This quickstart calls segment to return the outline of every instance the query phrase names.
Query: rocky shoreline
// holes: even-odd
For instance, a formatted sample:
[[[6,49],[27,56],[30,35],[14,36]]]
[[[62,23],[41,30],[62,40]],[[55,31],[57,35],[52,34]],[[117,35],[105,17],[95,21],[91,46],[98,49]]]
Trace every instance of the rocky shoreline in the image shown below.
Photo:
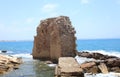
[[[4,74],[12,70],[18,69],[20,64],[22,63],[22,59],[21,58],[13,57],[14,56],[0,54],[0,74]]]
[[[95,59],[94,61],[91,61],[83,63],[80,65],[84,70],[85,72],[90,73],[90,72],[95,73],[101,73],[101,69],[100,68],[101,66],[105,66],[106,68],[103,67],[102,69],[104,69],[102,70],[106,69],[106,72],[115,72],[120,73],[120,58],[115,56],[112,56],[104,55],[100,53],[96,53],[82,52],[78,52],[77,55],[81,57],[83,57]]]
[[[57,66],[56,67],[55,73],[55,77],[60,77],[58,76],[67,77],[78,77],[82,76],[80,77],[85,77],[85,74],[88,73],[90,75],[94,74],[98,74],[102,73],[103,74],[107,74],[111,72],[114,72],[116,74],[117,72],[117,75],[115,76],[114,77],[118,76],[116,77],[119,77],[120,75],[120,58],[115,56],[111,56],[100,54],[102,53],[99,53],[95,52],[97,53],[83,52],[77,52],[78,57],[81,58],[80,61],[81,62],[80,64],[77,60],[77,58],[67,57],[63,57],[59,58],[59,61]],[[83,63],[82,60],[82,59],[86,59]],[[79,71],[78,69],[77,71],[74,69],[76,69],[76,68],[81,70]],[[76,74],[80,74],[79,76]],[[87,59],[91,59],[89,60],[87,60]],[[74,60],[76,60],[76,62],[75,62]],[[74,61],[74,65],[73,62],[73,60]],[[76,64],[77,66],[77,67],[75,66]],[[65,70],[68,69],[67,71]],[[57,74],[56,72],[57,70]],[[95,77],[94,75],[93,77]]]
[[[120,73],[120,58],[113,56],[104,55],[99,53],[80,52],[77,52],[76,47],[76,39],[75,34],[76,32],[69,18],[70,17],[64,16],[60,16],[58,17],[48,18],[44,20],[41,20],[40,24],[39,25],[36,30],[37,34],[34,38],[34,43],[33,48],[32,55],[34,59],[39,59],[44,61],[49,60],[53,62],[54,63],[58,63],[58,65],[56,67],[56,74],[55,72],[56,77],[80,77],[78,74],[83,75],[81,77],[84,77],[83,74],[86,73],[101,73],[116,72]],[[77,54],[79,57],[92,59],[94,60],[84,62],[80,64],[81,63],[76,62],[75,58],[72,58],[76,56]],[[73,65],[77,64],[76,65],[76,66]],[[80,62],[82,61],[81,59]],[[79,70],[80,69],[82,70]]]

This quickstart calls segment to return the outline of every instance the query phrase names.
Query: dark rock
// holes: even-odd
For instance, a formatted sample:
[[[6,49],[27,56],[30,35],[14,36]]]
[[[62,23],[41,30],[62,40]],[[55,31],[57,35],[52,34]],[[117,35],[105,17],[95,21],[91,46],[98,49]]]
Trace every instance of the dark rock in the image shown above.
[[[96,73],[96,72],[100,73],[101,72],[99,68],[97,68],[99,65],[104,64],[106,65],[106,69],[108,69],[107,71],[116,72],[120,73],[120,58],[116,57],[117,56],[112,56],[104,55],[100,53],[96,53],[82,52],[78,52],[77,55],[79,55],[81,57],[93,58],[97,60],[93,62],[96,62],[94,64],[90,62],[84,63],[80,65],[84,70],[85,72],[89,72]],[[105,69],[104,67],[101,69]],[[93,70],[95,71],[92,71]]]
[[[4,53],[8,52],[5,50],[0,51],[3,53]]]
[[[108,67],[120,67],[120,58],[109,58],[111,59],[106,59],[105,62]]]
[[[110,71],[115,72],[116,72],[120,73],[120,67],[112,67],[110,70]]]
[[[92,58],[100,60],[105,60],[111,58],[118,58],[116,56],[112,56],[104,55],[100,53],[95,53],[83,52],[77,52],[77,55],[83,57]]]
[[[102,54],[100,53],[92,53],[92,55],[94,59],[98,59],[102,60],[106,57]]]
[[[92,54],[91,54],[88,52],[77,52],[77,55],[83,57],[92,58]]]

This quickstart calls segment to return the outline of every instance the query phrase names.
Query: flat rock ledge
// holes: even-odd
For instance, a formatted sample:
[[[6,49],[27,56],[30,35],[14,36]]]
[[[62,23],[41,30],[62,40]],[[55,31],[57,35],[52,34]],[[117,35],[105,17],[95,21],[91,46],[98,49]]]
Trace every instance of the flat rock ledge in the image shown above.
[[[0,54],[0,74],[4,74],[14,69],[18,69],[20,64],[22,63],[22,59],[20,58],[15,57],[7,55],[4,55]]]
[[[80,67],[76,60],[72,57],[60,57],[59,60],[59,62],[57,66],[56,65],[55,73],[55,77],[84,77],[84,75],[83,71]]]

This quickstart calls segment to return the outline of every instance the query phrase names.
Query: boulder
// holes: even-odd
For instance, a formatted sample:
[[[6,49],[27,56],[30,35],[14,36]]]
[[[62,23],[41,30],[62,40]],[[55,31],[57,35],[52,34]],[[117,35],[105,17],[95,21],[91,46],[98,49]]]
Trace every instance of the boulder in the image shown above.
[[[87,73],[91,73],[95,74],[100,73],[100,68],[99,70],[98,66],[94,66],[86,70]]]
[[[8,52],[5,50],[0,51],[3,53],[4,53]]]
[[[93,62],[88,61],[90,62],[86,62],[80,65],[83,70],[88,73],[91,73],[89,72],[94,73],[101,73],[99,72],[105,73],[112,72],[116,72],[120,73],[120,58],[119,58],[115,56],[104,55],[100,53],[96,53],[82,52],[78,52],[77,55],[79,55],[81,57],[93,58],[97,60],[93,61]]]
[[[60,57],[59,60],[58,65],[55,70],[55,77],[84,77],[84,74],[82,68],[80,68],[79,64],[77,62],[74,58],[70,57]]]
[[[105,62],[108,67],[120,67],[120,58],[108,58],[110,59],[106,59]]]
[[[7,72],[12,70],[13,69],[18,69],[20,67],[18,67],[22,62],[21,58],[14,57],[6,55],[1,55],[0,53],[0,74],[3,74]]]
[[[83,57],[92,58],[92,54],[91,54],[88,52],[77,52],[77,55]]]
[[[79,66],[84,69],[85,68],[89,68],[96,65],[96,63],[94,62],[86,62],[88,63],[84,63]]]
[[[100,73],[100,71],[98,67],[96,62],[92,61],[91,62],[87,62],[80,64],[80,66],[84,71],[86,73],[92,73],[97,74],[95,73]]]
[[[37,28],[37,34],[34,38],[34,43],[33,50],[32,54],[34,59],[47,60],[52,60],[54,62],[58,61],[58,58],[61,57],[75,57],[76,55],[76,42],[75,44],[76,39],[75,35],[75,31],[71,24],[71,22],[69,18],[70,17],[64,16],[59,16],[61,17],[50,18],[43,20],[42,20],[40,24]]]
[[[107,64],[102,63],[101,62],[99,66],[98,66],[102,73],[107,74],[108,73],[108,69],[106,65]]]

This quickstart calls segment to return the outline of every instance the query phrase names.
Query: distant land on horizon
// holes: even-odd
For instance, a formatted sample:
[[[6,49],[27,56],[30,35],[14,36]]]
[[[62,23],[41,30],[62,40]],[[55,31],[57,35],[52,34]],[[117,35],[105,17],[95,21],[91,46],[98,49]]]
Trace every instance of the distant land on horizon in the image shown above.
[[[0,42],[14,42],[23,41],[21,42],[28,41],[34,41],[32,40],[0,40]]]
[[[84,38],[80,39],[76,39],[79,40],[111,40],[116,39],[114,40],[119,40],[120,38],[97,38],[85,39],[87,38],[83,39]],[[22,41],[20,42],[29,41],[35,41],[33,40],[0,40],[0,42],[15,42]]]

